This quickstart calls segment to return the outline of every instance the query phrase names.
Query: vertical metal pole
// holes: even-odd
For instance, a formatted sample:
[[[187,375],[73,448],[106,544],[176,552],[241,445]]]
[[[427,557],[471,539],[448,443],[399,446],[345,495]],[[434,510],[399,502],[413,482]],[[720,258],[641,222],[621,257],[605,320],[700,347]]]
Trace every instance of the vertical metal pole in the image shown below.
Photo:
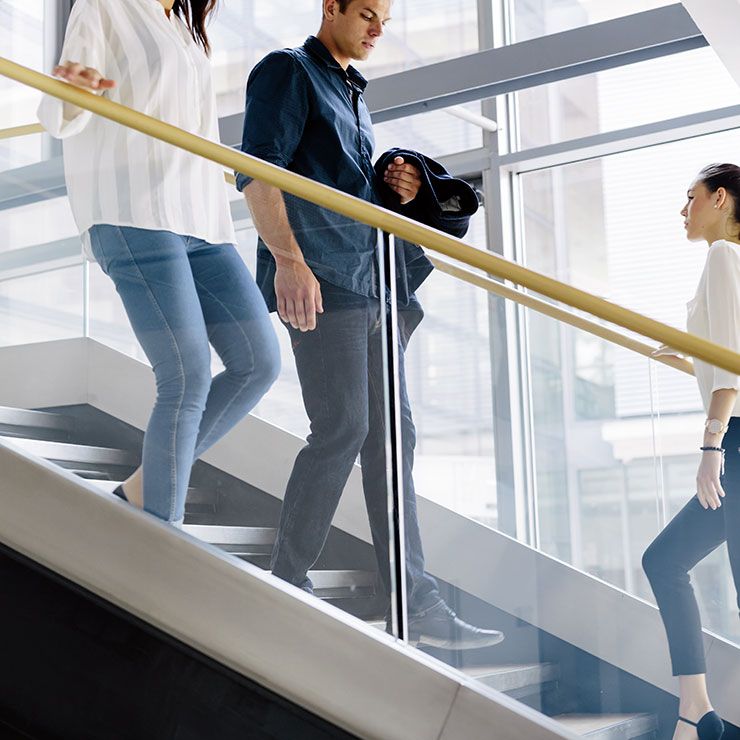
[[[532,529],[528,525],[528,493],[531,489],[528,478],[527,456],[529,451],[524,406],[528,389],[518,345],[523,317],[509,301],[489,296],[489,323],[497,516],[497,529],[529,543]],[[482,173],[483,188],[485,196],[487,244],[490,251],[511,258],[515,248],[515,205],[510,176],[503,174],[500,165],[500,147],[506,148],[516,130],[510,126],[509,105],[498,99],[482,100],[481,110],[484,115],[498,121],[501,129],[496,133],[483,132],[483,144],[487,154],[488,166]],[[478,26],[479,46],[481,50],[492,49],[509,41],[508,16],[508,0],[478,0]]]
[[[90,335],[90,262],[85,258],[82,265],[83,275],[83,306],[82,323],[83,337],[87,339]]]
[[[627,593],[634,594],[634,574],[632,564],[631,533],[629,510],[629,484],[628,469],[626,464],[622,462],[622,481],[620,501],[620,515],[624,571],[625,575],[624,588]]]
[[[383,350],[385,402],[386,410],[386,471],[389,496],[388,514],[389,520],[389,559],[391,590],[391,621],[394,634],[401,640],[406,640],[408,633],[404,516],[404,492],[399,381],[399,343],[395,259],[395,240],[393,236],[378,230],[378,252],[379,272],[381,277],[379,293]]]
[[[44,0],[44,64],[48,72],[51,67],[59,62],[62,50],[66,28],[74,0]]]
[[[666,489],[662,455],[661,434],[662,429],[660,413],[661,406],[659,392],[659,386],[657,372],[657,363],[652,360],[648,359],[648,373],[650,398],[651,427],[653,442],[653,456],[656,491],[656,499],[658,530],[662,530],[667,525],[670,508],[668,494]]]
[[[44,0],[43,32],[44,36],[43,43],[43,65],[45,73],[50,73],[52,69],[60,60],[68,20],[74,0]],[[49,159],[61,155],[62,151],[61,142],[44,133],[44,139],[42,159]]]

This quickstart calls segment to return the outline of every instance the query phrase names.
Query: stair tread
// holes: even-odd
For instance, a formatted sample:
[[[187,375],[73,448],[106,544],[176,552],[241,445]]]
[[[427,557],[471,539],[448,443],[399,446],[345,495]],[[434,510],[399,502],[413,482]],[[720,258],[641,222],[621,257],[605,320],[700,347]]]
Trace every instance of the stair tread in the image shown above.
[[[540,670],[547,668],[555,667],[555,664],[549,663],[528,663],[518,664],[515,663],[511,664],[486,665],[476,666],[471,666],[460,668],[463,672],[472,677],[476,677],[484,675],[502,675],[507,673]]]
[[[85,480],[89,483],[109,492],[111,492],[120,485],[121,485],[122,481],[113,480],[93,479],[88,478]]]
[[[137,460],[136,456],[129,451],[120,449],[87,445],[82,445],[71,443],[40,440],[25,437],[11,437],[0,434],[0,440],[5,440],[20,447],[26,451],[47,459],[78,462],[89,462],[103,464],[130,465],[136,464]]]
[[[500,664],[492,664],[463,667],[459,669],[468,676],[485,683],[489,686],[501,691],[511,691],[533,685],[554,681],[559,678],[559,668],[555,663],[546,663]],[[385,620],[371,620],[366,622],[367,625],[383,631],[385,630]]]
[[[0,425],[15,426],[33,428],[58,430],[67,432],[72,430],[74,426],[74,421],[69,417],[62,414],[9,407],[4,406],[0,406]]]
[[[316,590],[331,588],[339,588],[370,587],[375,585],[375,572],[369,571],[347,569],[345,570],[312,570],[308,572],[308,576],[313,583]]]
[[[495,676],[500,677],[504,677],[512,675],[536,675],[540,677],[540,680],[555,680],[560,673],[556,664],[544,662],[545,663],[533,663],[489,665],[464,667],[460,669],[467,675],[471,677],[480,679]]]
[[[183,531],[193,536],[216,546],[260,545],[272,545],[277,528],[271,527],[229,526],[211,525],[183,524]],[[308,576],[314,584],[314,590],[370,588],[375,586],[375,572],[353,569],[322,569],[309,571]]]
[[[622,738],[639,737],[652,731],[657,728],[657,715],[647,713],[599,714],[578,714],[574,713],[554,716],[553,718],[578,735],[589,737],[608,738],[613,731],[615,737]]]
[[[186,523],[182,530],[197,538],[215,545],[272,545],[275,538],[276,531],[274,527],[233,526],[198,524],[192,524]]]

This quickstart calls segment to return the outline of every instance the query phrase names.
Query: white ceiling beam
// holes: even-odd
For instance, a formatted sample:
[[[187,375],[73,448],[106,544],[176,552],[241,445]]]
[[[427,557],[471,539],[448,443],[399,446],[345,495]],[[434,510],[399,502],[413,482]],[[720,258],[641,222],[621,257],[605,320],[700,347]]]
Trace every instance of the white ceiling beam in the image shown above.
[[[695,23],[732,76],[736,83],[740,86],[740,44],[738,40],[738,29],[740,29],[740,3],[736,0],[683,0],[683,4]]]

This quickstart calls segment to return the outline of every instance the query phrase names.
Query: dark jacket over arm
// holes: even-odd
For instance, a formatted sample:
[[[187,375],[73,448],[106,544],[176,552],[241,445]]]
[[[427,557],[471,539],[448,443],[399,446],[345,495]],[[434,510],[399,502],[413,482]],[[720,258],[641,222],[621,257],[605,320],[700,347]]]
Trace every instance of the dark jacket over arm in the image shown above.
[[[376,188],[385,207],[434,228],[461,239],[467,232],[471,216],[477,212],[479,205],[475,190],[464,180],[451,176],[440,163],[422,154],[412,150],[393,148],[382,154],[375,164]],[[406,163],[413,165],[419,170],[422,183],[420,191],[414,200],[405,205],[401,205],[399,197],[384,181],[384,172],[396,157],[402,157]]]
[[[397,148],[393,148],[382,154],[375,164],[376,190],[384,207],[431,227],[460,238],[467,232],[471,216],[477,211],[479,205],[475,191],[466,181],[451,176],[438,162],[415,151]],[[419,246],[403,240],[397,240],[396,266],[399,304],[404,305],[411,303],[414,292],[433,270],[432,264]],[[401,205],[399,196],[384,182],[384,174],[389,164],[399,155],[407,163],[414,165],[420,172],[422,185],[415,199],[406,205]]]

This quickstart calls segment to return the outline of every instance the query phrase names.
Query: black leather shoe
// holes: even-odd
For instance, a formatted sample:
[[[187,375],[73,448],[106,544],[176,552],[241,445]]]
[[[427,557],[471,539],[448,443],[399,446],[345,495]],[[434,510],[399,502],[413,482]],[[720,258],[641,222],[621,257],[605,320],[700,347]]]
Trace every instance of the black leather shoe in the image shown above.
[[[456,650],[461,650],[488,647],[502,642],[505,636],[501,631],[478,628],[462,620],[449,608],[445,602],[441,601],[421,614],[409,615],[409,643]]]
[[[724,733],[724,723],[718,714],[714,711],[709,711],[697,723],[679,716],[679,721],[690,725],[696,727],[699,740],[720,740]]]

